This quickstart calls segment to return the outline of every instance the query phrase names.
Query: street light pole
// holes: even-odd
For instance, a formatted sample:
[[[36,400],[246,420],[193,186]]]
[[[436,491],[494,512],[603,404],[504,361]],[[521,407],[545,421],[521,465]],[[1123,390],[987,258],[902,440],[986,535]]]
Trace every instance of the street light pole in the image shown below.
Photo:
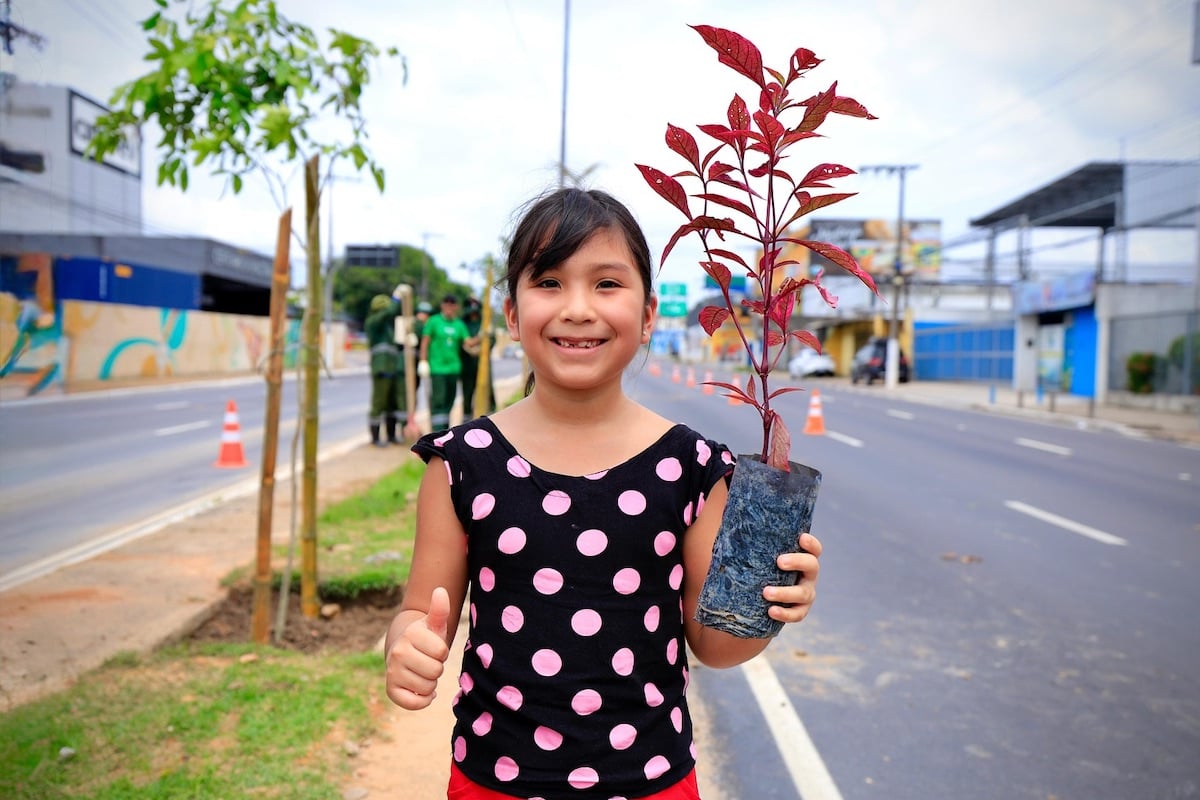
[[[562,63],[562,91],[560,129],[559,177],[558,184],[560,189],[565,186],[567,173],[565,164],[566,152],[567,107],[568,89],[569,41],[570,17],[570,0],[564,0],[563,58]]]
[[[899,381],[899,309],[904,278],[903,271],[903,254],[905,211],[905,185],[907,171],[918,169],[918,165],[909,164],[905,165],[885,164],[860,167],[860,173],[881,172],[889,175],[895,173],[899,174],[899,205],[896,229],[896,248],[892,278],[893,298],[889,327],[887,353],[885,367],[885,385],[889,388],[895,388]]]

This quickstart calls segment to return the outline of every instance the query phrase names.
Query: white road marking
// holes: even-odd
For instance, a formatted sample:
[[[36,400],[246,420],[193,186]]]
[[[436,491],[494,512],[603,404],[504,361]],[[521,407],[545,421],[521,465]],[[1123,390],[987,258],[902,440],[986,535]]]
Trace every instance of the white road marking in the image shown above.
[[[799,795],[804,800],[842,800],[840,793],[773,669],[763,654],[742,664],[741,668],[770,730],[777,747]]]
[[[191,404],[186,401],[174,401],[155,404],[152,409],[158,411],[173,410],[179,410],[187,407]]]
[[[832,431],[827,430],[825,435],[830,438],[852,447],[859,448],[863,447],[864,445],[863,441],[849,436]]]
[[[1005,506],[1013,510],[1041,520],[1069,531],[1092,539],[1102,543],[1117,546],[1124,546],[1128,544],[1127,540],[1109,533],[1102,531],[1055,514],[1026,504],[1019,501],[1009,500],[1005,502]]]
[[[1017,445],[1054,454],[1064,456],[1070,456],[1073,452],[1071,448],[1052,444],[1033,439],[1023,438],[1018,438],[1014,440]]]
[[[155,429],[154,436],[167,436],[208,427],[212,423],[209,421],[199,421],[180,425]]]
[[[904,420],[911,420],[915,419],[915,414],[905,411],[893,409],[889,409],[886,413],[888,416]]]

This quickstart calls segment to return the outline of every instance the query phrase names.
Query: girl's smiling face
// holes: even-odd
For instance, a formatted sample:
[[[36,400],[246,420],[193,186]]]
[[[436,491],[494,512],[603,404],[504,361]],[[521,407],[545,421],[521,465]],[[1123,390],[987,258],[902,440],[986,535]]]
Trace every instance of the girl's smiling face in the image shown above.
[[[657,302],[646,286],[624,237],[611,227],[598,228],[569,258],[532,279],[528,269],[522,274],[514,297],[505,301],[505,317],[511,337],[521,342],[540,386],[551,383],[570,389],[590,389],[614,380],[619,382],[625,368],[650,337]]]

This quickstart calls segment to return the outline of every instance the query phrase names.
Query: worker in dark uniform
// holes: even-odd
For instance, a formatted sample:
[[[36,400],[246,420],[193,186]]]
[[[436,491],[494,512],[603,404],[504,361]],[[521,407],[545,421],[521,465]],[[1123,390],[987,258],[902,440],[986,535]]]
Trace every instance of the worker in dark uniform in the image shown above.
[[[401,304],[396,297],[380,294],[372,298],[364,325],[370,359],[371,385],[371,396],[368,420],[372,444],[379,447],[403,443],[397,436],[397,425],[405,426],[409,420],[404,385],[404,360],[401,346],[395,341],[395,320],[402,312]],[[386,430],[387,441],[381,440],[381,427]]]

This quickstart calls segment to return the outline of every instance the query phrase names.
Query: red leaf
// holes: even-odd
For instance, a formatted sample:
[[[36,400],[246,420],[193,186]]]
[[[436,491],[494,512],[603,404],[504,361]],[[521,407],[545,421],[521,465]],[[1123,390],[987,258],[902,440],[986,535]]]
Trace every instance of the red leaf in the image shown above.
[[[790,386],[788,387],[782,387],[771,392],[769,398],[773,399],[779,396],[792,392],[805,391],[802,387]]]
[[[831,193],[814,197],[804,191],[797,191],[794,196],[798,203],[798,208],[782,227],[787,228],[801,217],[816,210],[855,196],[858,193]]]
[[[807,107],[805,115],[797,129],[803,131],[813,131],[821,125],[831,110],[836,96],[836,80],[829,90],[818,94],[803,103]]]
[[[790,60],[789,69],[789,82],[800,76],[802,73],[812,69],[819,65],[823,60],[816,57],[814,53],[806,48],[799,48],[793,54]]]
[[[790,460],[791,440],[790,434],[782,418],[773,412],[773,416],[770,434],[770,444],[768,450],[766,464],[786,472],[790,470],[789,462]]]
[[[706,200],[737,211],[752,219],[757,219],[754,211],[746,204],[736,199],[726,197],[722,195],[710,193],[696,195],[697,198]]]
[[[734,252],[721,249],[713,249],[708,252],[713,256],[717,256],[735,262],[744,268],[749,269],[749,267],[741,256]]]
[[[788,131],[780,144],[780,148],[789,147],[799,141],[810,138],[816,138],[822,135],[812,131],[802,131],[797,129]]]
[[[707,274],[712,277],[724,293],[728,291],[731,280],[731,271],[724,265],[718,262],[710,261],[701,261],[700,264]]]
[[[751,118],[747,105],[741,96],[735,94],[730,103],[727,110],[727,119],[732,130],[743,130],[750,128]]]
[[[842,165],[827,163],[823,163],[811,169],[799,184],[800,188],[824,187],[829,185],[822,181],[840,178],[855,174],[855,171]]]
[[[729,309],[713,306],[707,306],[699,313],[699,323],[706,333],[710,336],[721,326],[730,315]]]
[[[820,342],[812,332],[807,330],[792,331],[790,335],[817,352],[818,354],[822,353],[822,347]]]
[[[686,192],[678,181],[666,174],[652,167],[636,164],[646,181],[658,194],[684,213],[689,220],[693,218],[688,205]]]
[[[675,231],[665,248],[660,259],[660,266],[665,263],[666,258],[681,238],[691,233],[698,233],[705,230],[713,230],[723,239],[723,232],[738,232],[733,220],[728,218],[723,219],[705,215],[696,217],[690,222],[683,225]]]
[[[754,114],[753,118],[767,143],[774,149],[783,138],[785,133],[785,127],[771,114],[760,111]]]
[[[766,340],[768,347],[776,347],[780,345],[785,341],[785,337],[777,331],[771,330],[766,334]]]
[[[723,29],[705,25],[690,26],[699,33],[707,44],[718,53],[720,63],[725,64],[762,87],[763,82],[761,53],[755,45],[737,33]]]
[[[867,109],[859,103],[851,98],[847,97],[836,97],[833,102],[831,110],[834,113],[871,120],[877,119],[877,117],[869,113]]]
[[[708,173],[708,177],[711,181],[735,170],[734,166],[720,162],[716,162],[709,167]]]
[[[745,192],[755,197],[761,197],[761,194],[743,182],[732,179],[726,174],[724,174],[712,179],[716,182]]]
[[[795,301],[795,297],[794,292],[789,292],[778,298],[772,304],[770,310],[770,318],[782,330],[787,330],[787,323],[791,316],[794,309]]]
[[[686,159],[699,174],[701,169],[699,161],[699,152],[697,144],[694,138],[687,130],[668,123],[665,139],[669,148]]]
[[[748,377],[745,393],[750,399],[752,405],[758,406],[756,385],[754,381],[755,376],[753,375]]]
[[[857,277],[874,293],[882,298],[878,291],[871,275],[863,270],[851,254],[832,244],[807,240],[790,238],[786,240],[805,247],[818,254]],[[825,291],[821,292],[825,297]]]
[[[746,139],[750,137],[751,132],[745,129],[731,130],[722,125],[708,124],[698,125],[699,130],[723,143],[735,147],[740,153],[745,147]]]

